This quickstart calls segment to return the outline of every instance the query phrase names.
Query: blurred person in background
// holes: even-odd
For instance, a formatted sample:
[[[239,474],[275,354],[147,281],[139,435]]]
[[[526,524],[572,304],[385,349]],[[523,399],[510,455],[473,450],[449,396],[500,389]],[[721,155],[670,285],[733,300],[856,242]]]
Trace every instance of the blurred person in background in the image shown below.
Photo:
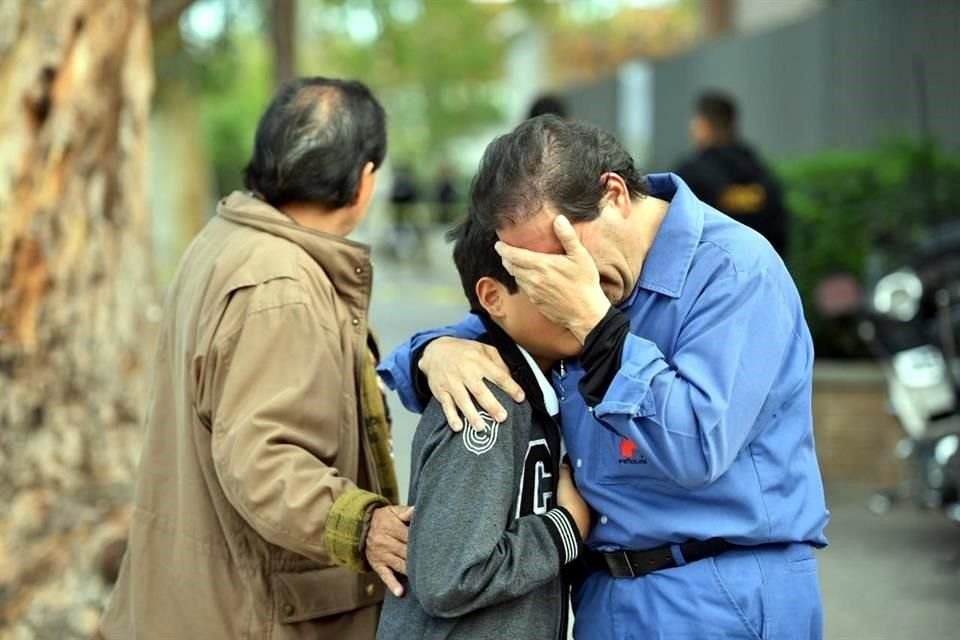
[[[219,202],[217,213],[188,248],[168,295],[154,366],[154,377],[128,544],[118,581],[100,627],[107,640],[135,638],[312,638],[373,639],[384,594],[380,579],[398,595],[403,592],[394,572],[405,572],[407,524],[412,509],[398,507],[396,480],[388,444],[389,425],[374,369],[377,350],[367,326],[372,274],[368,247],[345,239],[366,215],[386,149],[385,114],[368,88],[358,82],[314,77],[283,84],[259,121],[252,157],[244,172],[247,192],[235,192]]]
[[[420,217],[421,195],[416,176],[411,165],[400,163],[394,168],[390,193],[390,199],[393,222],[390,241],[390,249],[396,259],[403,259],[420,254],[424,248],[426,231]]]
[[[700,199],[740,222],[756,230],[768,240],[781,257],[786,257],[789,228],[789,213],[784,204],[782,190],[776,178],[756,152],[739,137],[737,105],[733,98],[721,92],[711,91],[702,93],[696,100],[689,130],[696,151],[676,168],[676,172]]]
[[[566,105],[562,98],[553,94],[540,94],[533,102],[528,113],[528,118],[532,118],[543,115],[555,115],[564,118],[568,117],[568,110]]]
[[[434,199],[436,208],[434,222],[446,225],[453,223],[458,218],[456,205],[459,199],[456,184],[456,174],[452,166],[447,162],[441,162],[437,169],[434,187]]]
[[[540,115],[493,141],[485,152],[470,192],[470,215],[495,229],[500,241],[495,246],[505,268],[543,316],[567,329],[582,346],[577,360],[563,359],[549,374],[558,396],[562,431],[579,491],[594,512],[584,560],[586,575],[574,588],[575,637],[581,640],[631,638],[697,638],[811,640],[822,638],[822,608],[815,549],[826,545],[827,510],[814,442],[812,408],[813,345],[796,287],[782,261],[761,236],[697,199],[681,178],[671,174],[640,175],[632,158],[610,134],[588,124]],[[485,331],[479,316],[472,314],[456,325],[420,332],[384,360],[379,372],[410,410],[421,410],[432,395],[453,429],[482,430],[488,425],[480,410],[501,423],[509,414],[486,385],[492,381],[518,403],[525,397],[500,355],[474,340]]]

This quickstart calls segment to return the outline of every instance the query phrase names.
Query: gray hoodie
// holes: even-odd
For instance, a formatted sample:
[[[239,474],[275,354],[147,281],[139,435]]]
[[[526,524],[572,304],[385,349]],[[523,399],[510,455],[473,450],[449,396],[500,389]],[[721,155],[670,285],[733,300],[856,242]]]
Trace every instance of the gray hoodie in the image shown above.
[[[468,638],[472,640],[509,638],[519,640],[566,638],[567,587],[560,573],[564,565],[576,559],[582,543],[574,521],[566,510],[555,505],[561,451],[559,426],[546,410],[536,375],[519,350],[498,328],[489,326],[485,340],[496,345],[529,400],[518,405],[497,387],[490,388],[509,414],[502,425],[482,413],[488,429],[480,433],[467,426],[462,433],[452,432],[438,403],[432,399],[423,415],[414,438],[409,503],[416,505],[408,547],[406,594],[400,599],[387,595],[376,638],[386,640]]]

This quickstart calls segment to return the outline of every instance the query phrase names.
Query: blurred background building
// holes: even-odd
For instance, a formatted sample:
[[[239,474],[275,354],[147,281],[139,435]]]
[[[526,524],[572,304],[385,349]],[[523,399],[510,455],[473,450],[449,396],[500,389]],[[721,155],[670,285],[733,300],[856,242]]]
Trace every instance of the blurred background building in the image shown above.
[[[455,320],[467,309],[441,233],[462,211],[477,162],[487,142],[525,118],[534,99],[547,91],[564,102],[570,115],[614,131],[646,171],[669,171],[692,149],[688,131],[694,98],[705,89],[723,90],[739,104],[741,132],[775,170],[792,214],[788,265],[801,291],[819,354],[815,403],[817,445],[833,508],[832,547],[821,554],[829,638],[947,638],[960,634],[960,531],[944,514],[957,499],[914,464],[930,442],[907,433],[890,394],[891,363],[864,331],[865,310],[879,280],[915,258],[918,244],[958,218],[960,207],[960,4],[954,0],[151,0],[0,0],[0,493],[10,508],[0,519],[0,639],[89,638],[121,551],[152,342],[163,293],[187,244],[212,214],[217,200],[239,187],[257,119],[279,81],[298,75],[354,76],[368,84],[383,102],[389,117],[389,148],[373,210],[357,236],[374,246],[377,263],[373,315],[385,351],[423,327]],[[391,398],[401,485],[405,487],[414,419]]]

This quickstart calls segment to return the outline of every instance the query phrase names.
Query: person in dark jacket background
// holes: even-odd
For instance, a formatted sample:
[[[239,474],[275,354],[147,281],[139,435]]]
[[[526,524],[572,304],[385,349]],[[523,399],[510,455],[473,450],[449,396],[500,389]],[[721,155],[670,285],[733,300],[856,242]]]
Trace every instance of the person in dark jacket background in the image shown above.
[[[565,102],[560,96],[552,94],[546,93],[536,97],[528,112],[528,118],[533,118],[543,115],[552,114],[562,118],[568,117],[569,111]]]
[[[737,104],[731,96],[715,91],[709,91],[701,94],[695,102],[694,113],[690,123],[690,135],[696,151],[681,163],[675,171],[687,184],[698,198],[738,221],[756,230],[767,239],[782,258],[786,257],[789,228],[789,213],[784,204],[781,187],[775,177],[756,152],[739,137]]]

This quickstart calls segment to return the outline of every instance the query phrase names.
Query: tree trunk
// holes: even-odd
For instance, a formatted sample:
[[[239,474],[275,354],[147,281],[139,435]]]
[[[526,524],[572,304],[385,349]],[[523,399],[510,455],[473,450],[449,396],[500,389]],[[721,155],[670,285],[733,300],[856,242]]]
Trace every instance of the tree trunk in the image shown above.
[[[278,85],[294,78],[296,74],[295,38],[296,34],[296,0],[269,0],[270,25],[272,46],[274,54],[275,83]]]
[[[702,4],[702,9],[703,31],[709,37],[719,37],[729,33],[734,27],[734,12],[735,8],[730,0],[710,0]]]
[[[0,638],[90,638],[111,585],[101,577],[101,552],[107,542],[124,536],[133,466],[139,451],[139,422],[145,394],[144,353],[152,350],[150,316],[155,316],[144,173],[148,108],[153,79],[147,0],[1,0],[0,5],[0,503],[5,507],[0,518]]]

